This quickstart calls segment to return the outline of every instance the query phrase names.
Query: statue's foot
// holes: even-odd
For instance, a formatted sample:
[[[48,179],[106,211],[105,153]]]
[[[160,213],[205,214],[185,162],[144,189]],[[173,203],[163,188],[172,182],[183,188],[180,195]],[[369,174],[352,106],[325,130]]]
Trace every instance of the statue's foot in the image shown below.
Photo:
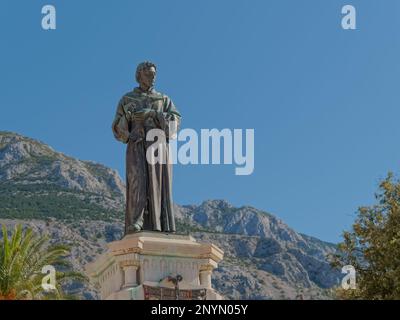
[[[142,226],[138,225],[140,224],[135,224],[133,225],[132,225],[127,228],[127,232],[129,233],[133,233],[138,232],[142,230]]]

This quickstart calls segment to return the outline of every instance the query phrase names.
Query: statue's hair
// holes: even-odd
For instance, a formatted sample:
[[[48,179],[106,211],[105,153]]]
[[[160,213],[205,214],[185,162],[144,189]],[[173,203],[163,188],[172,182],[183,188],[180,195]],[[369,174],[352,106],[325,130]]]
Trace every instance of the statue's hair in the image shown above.
[[[136,73],[135,77],[137,82],[139,83],[140,72],[143,70],[147,69],[151,69],[149,68],[154,67],[156,71],[157,69],[157,68],[155,64],[149,61],[144,61],[137,66]]]

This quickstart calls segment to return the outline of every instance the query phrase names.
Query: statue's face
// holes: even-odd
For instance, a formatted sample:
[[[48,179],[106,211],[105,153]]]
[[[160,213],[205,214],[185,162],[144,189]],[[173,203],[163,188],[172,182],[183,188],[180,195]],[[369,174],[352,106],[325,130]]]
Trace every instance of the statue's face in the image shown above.
[[[151,68],[146,68],[140,71],[140,75],[139,80],[140,78],[140,84],[142,87],[149,88],[153,87],[155,82],[156,76],[156,69],[153,67],[149,67]]]

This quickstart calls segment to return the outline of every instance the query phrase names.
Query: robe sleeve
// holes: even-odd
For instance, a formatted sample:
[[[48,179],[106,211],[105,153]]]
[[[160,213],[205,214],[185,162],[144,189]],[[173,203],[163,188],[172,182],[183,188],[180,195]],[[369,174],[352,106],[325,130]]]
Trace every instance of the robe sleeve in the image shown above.
[[[129,126],[128,121],[126,117],[125,112],[123,108],[124,102],[124,98],[122,98],[119,103],[117,109],[114,120],[112,124],[112,129],[114,136],[117,140],[122,142],[124,143],[128,143],[129,137]]]
[[[177,137],[177,133],[179,129],[181,121],[181,115],[170,98],[166,96],[165,103],[164,111],[164,115],[166,122],[166,127],[165,129],[166,135],[168,139],[176,139]]]

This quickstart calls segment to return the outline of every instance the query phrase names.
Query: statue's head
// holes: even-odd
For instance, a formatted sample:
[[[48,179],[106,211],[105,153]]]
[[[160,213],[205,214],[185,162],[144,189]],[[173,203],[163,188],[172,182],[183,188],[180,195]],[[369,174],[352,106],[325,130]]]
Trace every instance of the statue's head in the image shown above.
[[[156,72],[157,68],[155,64],[151,62],[147,61],[141,63],[137,66],[136,73],[136,80],[139,84],[141,88],[146,90],[154,86],[155,81],[156,77]]]

